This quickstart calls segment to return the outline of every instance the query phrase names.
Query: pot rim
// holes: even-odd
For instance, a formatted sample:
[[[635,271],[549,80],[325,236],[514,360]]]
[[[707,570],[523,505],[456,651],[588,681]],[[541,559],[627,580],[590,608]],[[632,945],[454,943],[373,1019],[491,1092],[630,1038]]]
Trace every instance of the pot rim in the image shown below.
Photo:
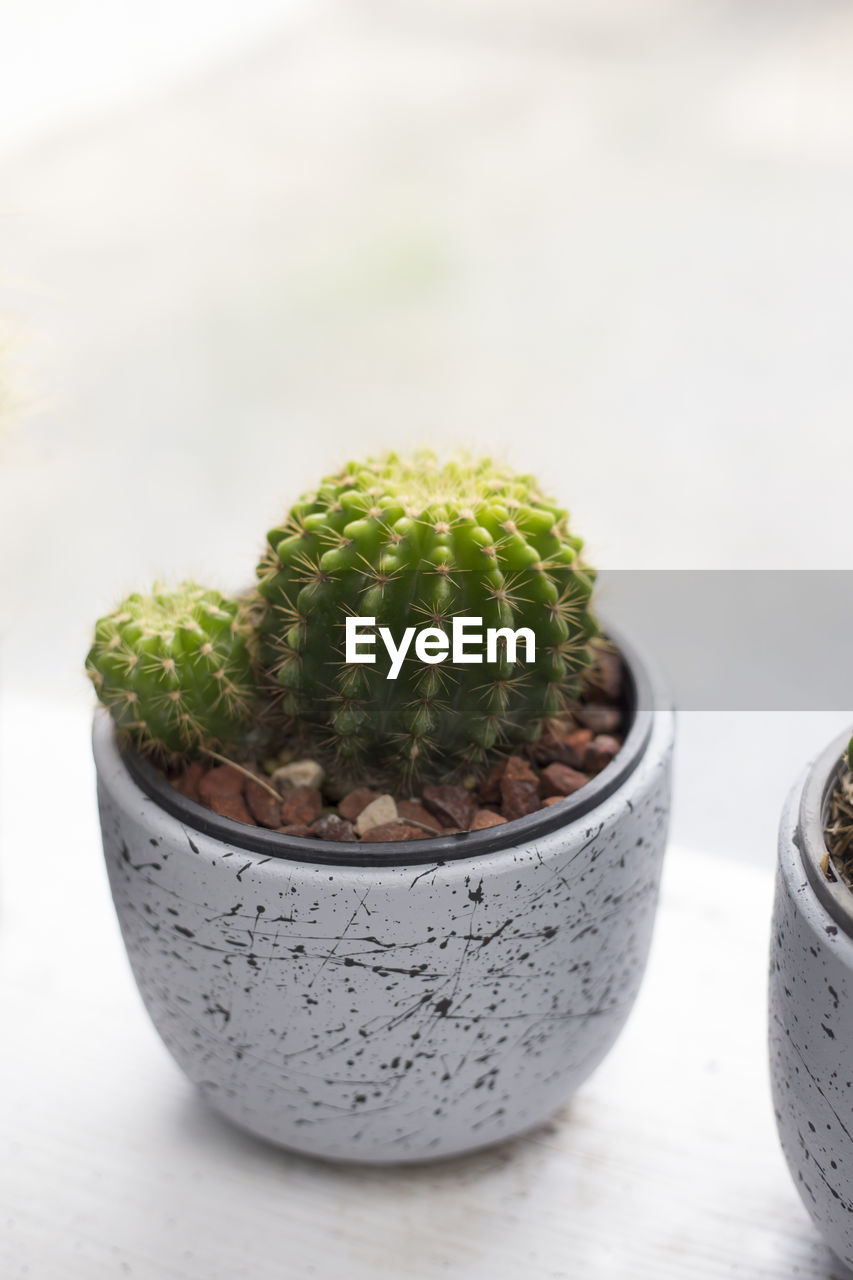
[[[828,854],[825,836],[825,826],[830,800],[840,773],[845,749],[850,738],[850,732],[846,731],[833,740],[813,763],[807,772],[800,797],[797,826],[794,839],[801,856],[807,878],[821,903],[846,934],[853,937],[853,891],[839,878],[834,882],[827,879],[821,865]]]
[[[649,745],[654,721],[653,685],[648,670],[629,644],[609,626],[606,632],[620,652],[628,678],[627,704],[631,722],[624,744],[611,763],[573,795],[558,804],[494,827],[451,835],[429,837],[421,841],[396,841],[366,845],[358,841],[337,842],[289,835],[245,824],[222,816],[181,794],[143,757],[128,744],[119,742],[112,721],[106,716],[96,719],[93,735],[96,758],[110,747],[140,790],[166,812],[200,833],[240,849],[288,861],[355,867],[413,866],[470,859],[532,842],[570,824],[595,810],[633,774]]]

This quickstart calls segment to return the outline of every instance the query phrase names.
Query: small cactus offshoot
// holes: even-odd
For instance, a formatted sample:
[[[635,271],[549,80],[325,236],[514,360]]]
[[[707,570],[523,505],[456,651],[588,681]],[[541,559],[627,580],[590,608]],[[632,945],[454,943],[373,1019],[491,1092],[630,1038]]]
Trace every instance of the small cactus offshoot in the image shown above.
[[[99,620],[85,666],[101,702],[108,708],[119,730],[125,732],[140,751],[164,760],[243,745],[257,709],[251,654],[251,635],[236,601],[192,583],[184,583],[175,591],[156,590],[150,595],[131,594],[112,612]]]
[[[426,452],[406,461],[394,454],[346,466],[295,505],[284,522],[269,533],[267,551],[258,568],[258,624],[260,669],[278,686],[283,713],[314,729],[343,772],[371,771],[423,776],[449,773],[484,763],[492,752],[537,739],[546,721],[562,712],[579,691],[579,677],[592,661],[588,642],[597,629],[588,607],[595,574],[580,559],[581,540],[569,532],[568,513],[543,494],[533,476],[515,474],[488,459],[442,463]],[[393,679],[379,645],[374,665],[346,662],[346,617],[369,617],[398,637],[410,625],[450,631],[454,618],[477,618],[485,628],[531,629],[537,642],[533,662],[512,661],[505,642],[483,666],[451,661],[426,663],[410,651]]]

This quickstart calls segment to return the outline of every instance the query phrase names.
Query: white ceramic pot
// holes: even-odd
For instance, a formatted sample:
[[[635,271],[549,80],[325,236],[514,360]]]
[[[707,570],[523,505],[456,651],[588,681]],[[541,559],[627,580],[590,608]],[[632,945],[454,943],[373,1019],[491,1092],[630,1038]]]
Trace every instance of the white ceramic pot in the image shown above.
[[[643,669],[628,654],[633,722],[622,751],[600,775],[565,802],[499,828],[414,842],[371,846],[293,838],[230,822],[180,796],[139,758],[119,751],[109,720],[98,718],[94,735],[103,840],[112,893],[133,971],[151,1018],[181,1068],[213,1107],[239,1125],[277,1143],[314,1155],[364,1161],[410,1161],[446,1155],[493,1143],[540,1123],[572,1094],[613,1045],[638,991],[650,943],[668,822],[673,715],[653,707]]]
[[[781,820],[770,965],[769,1020],[772,1093],[781,1143],[799,1193],[818,1230],[832,1251],[853,1267],[853,894],[843,883],[830,883],[820,866],[827,852],[824,837],[825,813],[849,734],[834,742],[801,779],[790,794]]]

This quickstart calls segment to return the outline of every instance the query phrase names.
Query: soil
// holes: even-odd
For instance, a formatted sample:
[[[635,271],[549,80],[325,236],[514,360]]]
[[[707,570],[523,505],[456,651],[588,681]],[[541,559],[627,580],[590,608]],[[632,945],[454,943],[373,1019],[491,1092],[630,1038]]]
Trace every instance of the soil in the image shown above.
[[[825,830],[825,836],[828,853],[823,865],[824,874],[831,880],[840,879],[853,891],[853,777],[845,759],[837,784],[830,800],[828,820]]]
[[[194,761],[166,776],[182,794],[224,816],[286,834],[326,840],[376,842],[420,839],[496,826],[562,802],[600,773],[620,750],[627,730],[622,662],[617,652],[600,652],[583,698],[565,715],[549,723],[540,740],[498,760],[484,773],[468,776],[460,783],[423,785],[417,794],[382,792],[368,785],[350,786],[343,794],[315,760],[299,758],[287,747],[273,759],[245,764]]]

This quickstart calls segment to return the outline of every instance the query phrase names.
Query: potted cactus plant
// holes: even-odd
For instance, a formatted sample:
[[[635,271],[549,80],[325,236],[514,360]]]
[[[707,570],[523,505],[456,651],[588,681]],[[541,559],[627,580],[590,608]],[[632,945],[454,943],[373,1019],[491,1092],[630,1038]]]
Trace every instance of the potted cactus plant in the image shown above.
[[[594,578],[564,512],[532,480],[483,460],[440,463],[426,453],[404,461],[393,455],[348,465],[298,502],[269,534],[253,588],[233,599],[194,584],[129,599],[98,623],[86,666],[110,715],[96,718],[94,744],[105,857],[126,948],[147,1010],[181,1068],[219,1112],[268,1139],[315,1155],[375,1161],[421,1160],[488,1144],[539,1123],[569,1096],[613,1044],[639,987],[651,934],[668,819],[673,715],[656,707],[647,673],[625,642],[600,636],[590,606]]]
[[[769,1034],[772,1090],[777,1125],[784,1154],[805,1207],[827,1244],[849,1266],[853,1266],[853,741],[844,736],[836,741],[806,770],[789,795],[780,824],[769,985]]]

